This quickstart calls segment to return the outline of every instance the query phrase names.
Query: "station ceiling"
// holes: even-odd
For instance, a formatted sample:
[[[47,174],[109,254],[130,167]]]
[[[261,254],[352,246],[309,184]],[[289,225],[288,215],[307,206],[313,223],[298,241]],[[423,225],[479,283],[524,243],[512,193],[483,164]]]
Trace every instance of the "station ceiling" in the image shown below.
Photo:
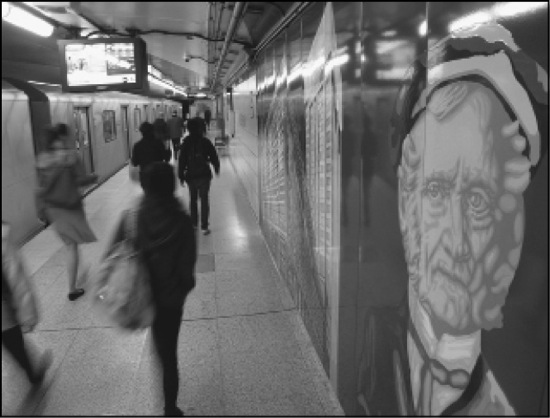
[[[29,6],[59,25],[50,37],[42,38],[2,20],[2,75],[48,83],[60,83],[60,68],[57,39],[68,39],[80,36],[90,36],[101,33],[117,36],[137,35],[147,43],[149,63],[178,85],[183,86],[193,93],[199,91],[210,93],[221,88],[234,71],[237,64],[246,60],[250,52],[295,3],[288,2],[260,2],[240,3],[244,8],[244,12],[238,24],[224,60],[218,71],[217,86],[213,86],[213,79],[223,46],[237,2],[24,2],[22,6]],[[12,2],[15,6],[21,3]]]

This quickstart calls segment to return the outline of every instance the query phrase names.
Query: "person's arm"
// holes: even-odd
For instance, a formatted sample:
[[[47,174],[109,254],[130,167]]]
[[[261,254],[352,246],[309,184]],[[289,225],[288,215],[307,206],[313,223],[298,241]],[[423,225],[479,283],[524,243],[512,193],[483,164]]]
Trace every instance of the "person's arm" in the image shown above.
[[[216,175],[219,175],[220,169],[220,164],[218,155],[216,150],[214,146],[210,140],[206,139],[206,141],[208,144],[208,152],[210,161],[215,169]]]
[[[140,161],[140,146],[136,143],[133,148],[131,159],[131,162],[133,166],[138,166]]]

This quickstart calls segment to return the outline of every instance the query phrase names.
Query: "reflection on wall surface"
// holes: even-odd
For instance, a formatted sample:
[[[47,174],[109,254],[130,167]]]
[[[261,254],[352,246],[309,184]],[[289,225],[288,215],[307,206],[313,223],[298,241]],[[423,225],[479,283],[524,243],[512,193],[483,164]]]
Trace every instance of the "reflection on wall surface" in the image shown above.
[[[247,160],[258,164],[260,224],[278,266],[347,415],[536,415],[548,413],[548,26],[547,3],[443,3],[367,2],[314,4],[262,53],[255,70],[257,88],[258,154],[231,151],[241,168]],[[235,140],[253,150],[254,137]],[[257,192],[250,179],[245,185],[251,197]],[[247,112],[244,97],[235,114]],[[254,171],[240,169],[240,178]]]

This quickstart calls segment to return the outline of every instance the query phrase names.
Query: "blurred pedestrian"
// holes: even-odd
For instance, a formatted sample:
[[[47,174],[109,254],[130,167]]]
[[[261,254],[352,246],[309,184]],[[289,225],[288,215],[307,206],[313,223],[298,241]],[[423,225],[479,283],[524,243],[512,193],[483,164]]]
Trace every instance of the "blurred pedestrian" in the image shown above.
[[[204,118],[206,127],[209,131],[210,127],[211,115],[211,110],[208,108],[207,107],[204,113]]]
[[[133,148],[131,162],[134,167],[139,167],[139,176],[140,182],[143,188],[142,174],[145,168],[150,164],[156,161],[166,161],[166,150],[163,144],[155,136],[154,126],[150,122],[145,122],[140,125],[140,131],[142,135],[142,139],[135,144]]]
[[[87,221],[83,206],[82,196],[78,187],[89,185],[97,181],[97,174],[86,174],[85,168],[76,150],[69,149],[70,132],[66,124],[60,123],[52,127],[47,128],[45,132],[46,150],[37,157],[37,168],[38,186],[36,194],[37,212],[40,219],[50,222],[65,245],[67,250],[67,258],[69,289],[68,299],[74,301],[85,293],[84,289],[76,287],[79,267],[78,244],[93,242],[97,240]],[[84,281],[86,274],[82,268],[79,283]]]
[[[204,235],[209,234],[209,191],[212,178],[212,173],[210,169],[210,163],[214,168],[217,176],[219,176],[220,166],[219,159],[215,147],[209,139],[204,137],[204,121],[199,116],[188,121],[189,136],[184,139],[178,164],[178,176],[182,184],[184,181],[188,184],[190,197],[191,217],[195,229],[198,224],[198,217],[197,198],[199,195],[201,202],[201,228]]]
[[[176,111],[172,111],[172,118],[168,120],[169,134],[173,145],[174,159],[177,160],[180,143],[184,130],[184,120],[180,117],[178,115]]]
[[[2,221],[2,345],[24,371],[28,379],[35,389],[43,382],[47,370],[51,363],[52,357],[51,350],[45,351],[36,363],[31,360],[29,344],[23,337],[23,332],[31,332],[37,324],[38,318],[36,299],[20,253],[9,237],[10,228],[8,224]]]
[[[171,159],[170,139],[170,135],[169,128],[167,123],[163,117],[159,117],[153,122],[154,132],[155,137],[162,143],[165,149],[166,156],[164,161],[169,162]]]
[[[141,252],[149,272],[151,288],[156,312],[152,327],[152,333],[155,349],[163,370],[163,386],[166,416],[183,416],[183,412],[176,406],[179,387],[177,352],[178,337],[183,313],[183,305],[188,294],[195,286],[194,270],[196,259],[196,247],[195,236],[191,221],[181,203],[175,196],[175,178],[173,166],[163,162],[154,162],[147,166],[143,174],[144,196],[141,200],[137,216],[137,247]],[[117,243],[125,239],[127,212],[122,218],[112,240],[111,248]]]

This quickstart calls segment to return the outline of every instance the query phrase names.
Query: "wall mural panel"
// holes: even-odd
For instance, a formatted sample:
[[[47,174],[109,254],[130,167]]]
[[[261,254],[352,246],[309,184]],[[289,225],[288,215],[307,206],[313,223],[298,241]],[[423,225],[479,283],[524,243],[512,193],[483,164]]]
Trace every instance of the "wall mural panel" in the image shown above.
[[[347,415],[548,415],[548,3],[502,3],[350,2],[314,4],[275,41],[257,62],[257,110],[259,133],[260,223],[269,246]]]

